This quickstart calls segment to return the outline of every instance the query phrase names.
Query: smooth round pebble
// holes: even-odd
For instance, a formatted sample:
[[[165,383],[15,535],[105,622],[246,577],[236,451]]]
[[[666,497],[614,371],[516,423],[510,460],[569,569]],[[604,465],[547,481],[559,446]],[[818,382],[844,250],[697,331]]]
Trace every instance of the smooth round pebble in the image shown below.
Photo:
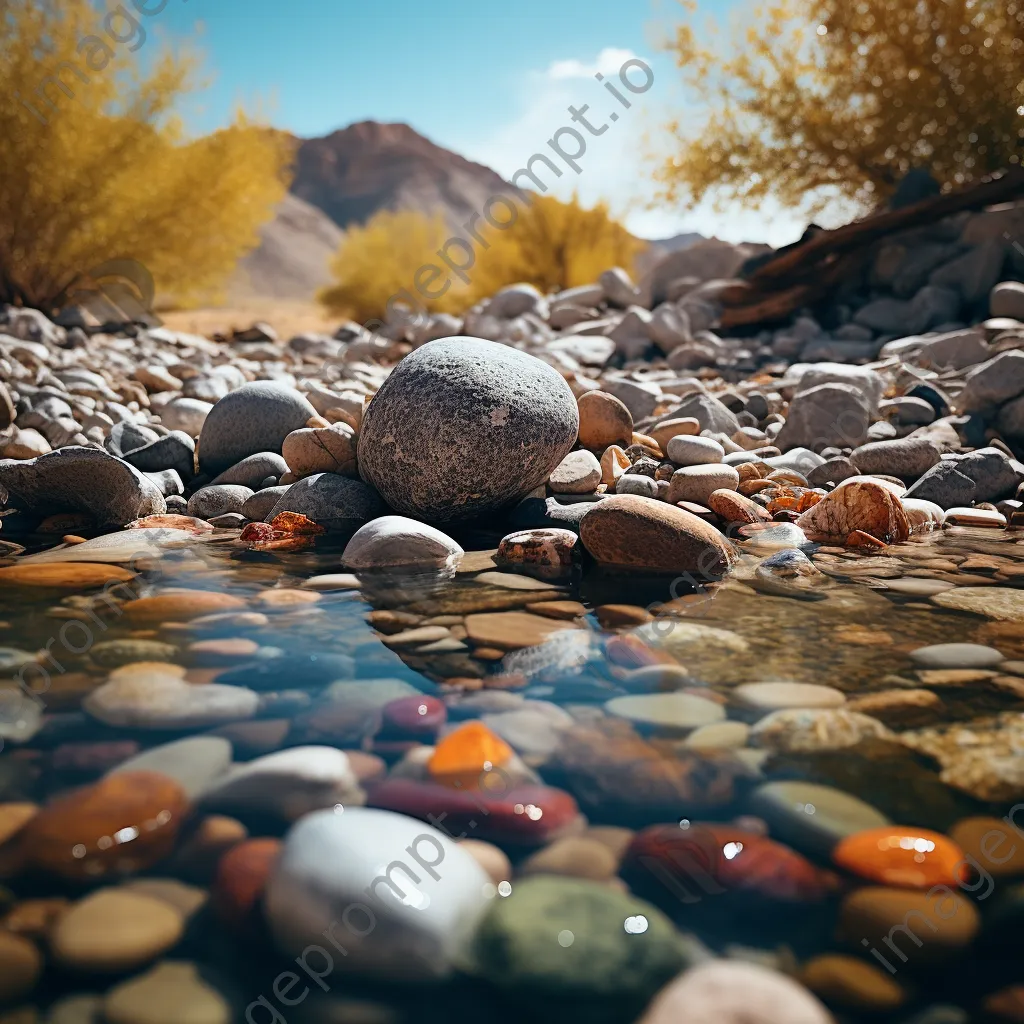
[[[751,708],[767,712],[784,709],[797,708],[833,708],[841,706],[846,702],[846,696],[842,691],[826,686],[796,682],[778,681],[741,684],[732,691],[732,695],[737,702]]]
[[[712,701],[684,692],[636,694],[614,698],[605,703],[605,710],[610,714],[643,726],[675,730],[688,730],[725,720],[725,711],[722,706]]]
[[[982,645],[970,643],[950,643],[921,647],[911,652],[909,656],[916,665],[928,669],[982,669],[995,667],[1004,660],[1003,655],[996,649]]]

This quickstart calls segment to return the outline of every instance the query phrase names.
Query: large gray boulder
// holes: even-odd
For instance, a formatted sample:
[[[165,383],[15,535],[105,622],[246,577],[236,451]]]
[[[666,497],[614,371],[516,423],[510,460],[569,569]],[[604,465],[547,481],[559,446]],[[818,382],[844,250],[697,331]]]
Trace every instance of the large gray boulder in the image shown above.
[[[0,488],[8,493],[8,504],[24,511],[45,515],[66,512],[83,512],[92,516],[99,525],[121,526],[147,515],[165,513],[166,505],[160,489],[136,468],[100,449],[75,446],[68,446],[29,460],[0,460]]]
[[[576,442],[579,424],[578,407],[570,388],[556,370],[532,356],[506,346],[474,338],[450,338],[429,342],[406,357],[393,370],[366,409],[357,447],[360,473],[396,511],[434,522],[466,520],[513,503],[544,482]]]
[[[838,383],[824,383],[794,394],[786,421],[775,442],[782,451],[800,447],[818,451],[826,447],[857,448],[867,440],[870,423],[869,401],[860,389],[850,384]]]
[[[257,381],[246,385],[228,394],[217,402],[206,417],[199,440],[199,462],[203,472],[218,473],[254,454],[265,452],[280,454],[285,437],[293,431],[305,426],[308,420],[316,415],[316,411],[306,398],[296,390],[271,381]]]

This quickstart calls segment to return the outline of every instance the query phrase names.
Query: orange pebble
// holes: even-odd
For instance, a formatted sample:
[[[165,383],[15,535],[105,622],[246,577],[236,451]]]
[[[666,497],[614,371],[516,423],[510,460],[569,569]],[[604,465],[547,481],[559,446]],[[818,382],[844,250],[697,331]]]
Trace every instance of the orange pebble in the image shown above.
[[[481,776],[496,766],[501,766],[509,762],[513,756],[513,750],[507,743],[480,722],[471,721],[451,732],[438,742],[427,766],[430,775],[436,782],[455,788],[479,789]]]
[[[967,878],[963,851],[947,836],[924,829],[906,826],[886,826],[859,832],[842,840],[833,850],[833,860],[836,865],[859,877],[885,885],[912,888],[930,888],[935,885],[955,886]]]

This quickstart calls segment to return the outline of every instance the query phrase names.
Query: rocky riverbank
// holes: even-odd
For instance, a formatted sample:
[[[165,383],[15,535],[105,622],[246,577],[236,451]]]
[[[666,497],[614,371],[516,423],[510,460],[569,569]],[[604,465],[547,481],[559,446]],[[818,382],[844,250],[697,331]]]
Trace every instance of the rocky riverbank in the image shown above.
[[[944,254],[967,269],[921,288],[970,288],[911,336],[848,308],[739,338],[716,333],[717,297],[739,267],[707,260],[702,281],[676,256],[638,285],[611,269],[595,285],[548,297],[516,284],[465,315],[280,339],[267,324],[217,340],[131,326],[105,330],[8,308],[0,331],[0,964],[0,1020],[125,1023],[442,1020],[464,1011],[495,1020],[671,1021],[800,1024],[887,1019],[915,1024],[1022,1019],[1013,931],[1024,917],[1019,801],[1024,801],[1024,593],[1023,501],[1024,296],[1009,242],[969,268],[971,221]],[[877,256],[903,282],[923,256]]]

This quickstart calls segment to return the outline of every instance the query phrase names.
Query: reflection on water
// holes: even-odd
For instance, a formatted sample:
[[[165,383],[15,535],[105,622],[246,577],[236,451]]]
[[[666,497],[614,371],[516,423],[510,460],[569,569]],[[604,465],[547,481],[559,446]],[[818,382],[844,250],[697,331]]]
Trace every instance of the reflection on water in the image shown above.
[[[884,821],[948,834],[978,815],[1002,816],[1024,793],[1018,712],[1024,703],[1024,543],[1015,531],[955,528],[870,553],[810,544],[789,523],[740,530],[737,562],[727,579],[698,589],[681,580],[621,576],[586,565],[564,579],[535,579],[498,568],[489,553],[499,538],[475,536],[458,571],[345,575],[330,540],[300,553],[248,551],[229,530],[197,537],[145,535],[132,553],[98,543],[74,559],[141,570],[127,592],[76,587],[72,570],[64,587],[5,585],[0,594],[0,736],[0,825],[6,826],[15,804],[39,804],[98,779],[127,759],[185,735],[217,735],[230,740],[236,767],[282,749],[311,744],[361,752],[359,786],[373,798],[374,784],[426,779],[428,746],[450,728],[479,719],[493,734],[510,786],[554,786],[570,794],[594,827],[670,828],[619,844],[610,870],[719,953],[741,945],[786,970],[824,950],[861,952],[838,935],[857,912],[848,895],[871,871],[830,862],[837,836]],[[925,958],[898,976],[908,1009],[950,1001],[964,1006],[1017,973],[981,930],[949,942],[962,967],[951,977]],[[186,957],[208,967],[234,1000],[256,992],[277,963],[261,924],[244,941],[221,921],[182,939]],[[345,982],[381,1020],[439,1018],[460,1007],[485,1007],[489,1020],[513,1012],[479,982],[460,981],[442,989],[425,1009],[410,992]],[[81,895],[81,884],[16,860],[9,844],[0,847],[0,909]],[[280,837],[294,816],[281,776],[267,779],[265,807],[239,815],[250,836]],[[528,843],[488,805],[495,843],[516,863],[580,825],[575,817]],[[203,891],[213,884],[213,868],[189,862],[180,837],[175,855],[147,862],[142,874],[179,877]],[[146,709],[129,726],[105,713],[96,691],[115,678]],[[255,693],[255,713],[225,711],[203,688],[224,685]],[[668,889],[680,864],[718,896],[679,900]],[[58,970],[35,993],[40,1005],[82,989],[84,982]],[[1010,881],[991,927],[1000,935],[1019,912]],[[991,650],[916,656],[921,647],[958,642]],[[545,830],[558,814],[521,796],[517,802]],[[148,842],[135,826],[123,825],[108,843],[137,847]],[[404,906],[432,905],[439,897],[410,886]],[[153,697],[160,686],[174,692],[178,719]],[[189,828],[228,829],[193,809]],[[625,934],[646,933],[646,916],[626,917]],[[767,785],[797,785],[791,807]],[[391,799],[404,810],[417,790],[395,790]],[[809,783],[822,788],[825,804],[807,799]],[[670,830],[687,821],[685,849]],[[145,615],[146,599],[171,599]],[[813,686],[752,688],[766,681]],[[238,599],[212,603],[195,591]]]

